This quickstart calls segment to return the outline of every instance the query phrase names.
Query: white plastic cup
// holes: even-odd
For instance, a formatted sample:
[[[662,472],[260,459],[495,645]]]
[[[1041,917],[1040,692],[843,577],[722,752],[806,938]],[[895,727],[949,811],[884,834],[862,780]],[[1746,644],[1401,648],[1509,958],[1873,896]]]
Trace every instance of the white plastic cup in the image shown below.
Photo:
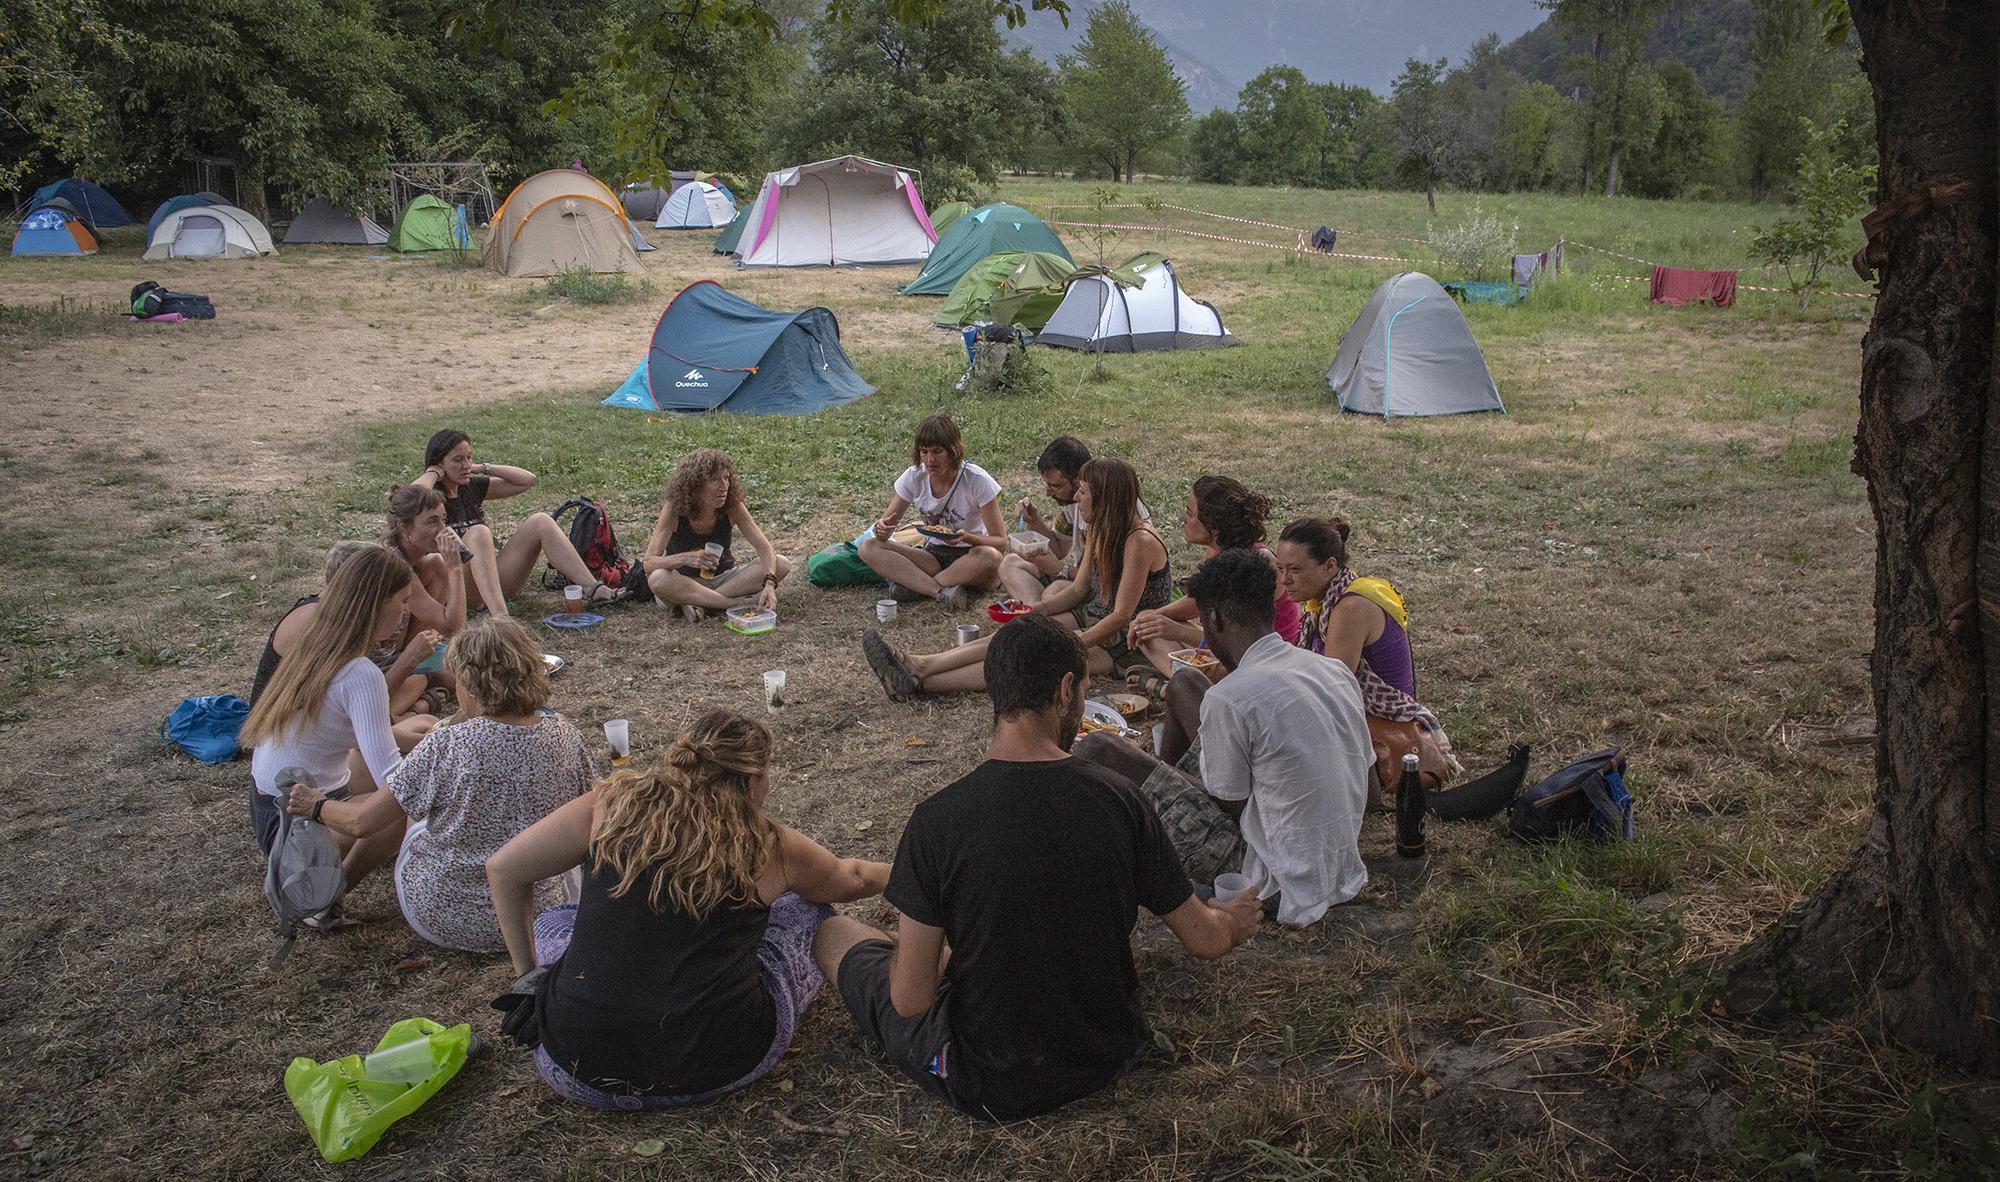
[[[571,584],[564,588],[565,609],[572,613],[581,612],[583,605],[583,586],[576,584]]]
[[[430,1037],[425,1035],[370,1053],[363,1058],[363,1074],[372,1081],[413,1084],[429,1079],[437,1068]]]
[[[704,577],[711,577],[716,573],[725,550],[722,544],[712,542],[704,545],[704,551],[708,558],[708,562],[703,571]]]
[[[1227,903],[1251,888],[1252,884],[1248,877],[1239,873],[1226,873],[1217,876],[1213,883],[1214,898],[1218,902]]]
[[[885,623],[893,622],[897,618],[898,610],[898,602],[890,597],[876,601],[876,611],[878,622]]]
[[[779,711],[784,706],[784,692],[786,684],[786,670],[768,670],[762,674],[767,706],[773,712]]]
[[[629,755],[629,739],[630,721],[625,719],[613,719],[604,723],[604,730],[607,741],[614,754],[621,757]]]

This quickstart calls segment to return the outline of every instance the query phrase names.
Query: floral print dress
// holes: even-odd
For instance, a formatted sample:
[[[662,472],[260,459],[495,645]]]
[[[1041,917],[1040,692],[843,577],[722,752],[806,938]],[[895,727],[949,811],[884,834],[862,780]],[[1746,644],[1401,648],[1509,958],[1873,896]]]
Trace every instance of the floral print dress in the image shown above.
[[[515,835],[590,789],[595,771],[579,729],[567,721],[546,715],[522,726],[477,717],[433,730],[412,750],[385,786],[400,803],[411,824],[395,866],[396,887],[405,918],[419,935],[440,946],[471,951],[503,950],[505,946],[489,891],[483,863]],[[562,902],[554,881],[538,887],[537,904],[547,906]]]

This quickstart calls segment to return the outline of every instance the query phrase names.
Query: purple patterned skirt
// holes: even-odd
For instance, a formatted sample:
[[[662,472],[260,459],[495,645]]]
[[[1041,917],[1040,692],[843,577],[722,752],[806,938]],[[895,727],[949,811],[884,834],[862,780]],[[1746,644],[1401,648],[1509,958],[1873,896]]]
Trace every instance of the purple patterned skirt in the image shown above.
[[[813,938],[820,924],[835,914],[830,906],[810,902],[788,891],[770,905],[769,923],[757,950],[761,979],[775,1006],[775,1031],[772,1044],[760,1062],[739,1080],[703,1093],[673,1096],[606,1092],[580,1081],[556,1064],[543,1046],[536,1049],[536,1063],[542,1078],[558,1093],[572,1101],[594,1108],[628,1111],[668,1108],[704,1102],[743,1088],[765,1075],[786,1052],[804,1011],[825,982],[812,953]],[[574,930],[577,908],[571,904],[541,913],[532,927],[537,964],[552,964],[565,952]]]

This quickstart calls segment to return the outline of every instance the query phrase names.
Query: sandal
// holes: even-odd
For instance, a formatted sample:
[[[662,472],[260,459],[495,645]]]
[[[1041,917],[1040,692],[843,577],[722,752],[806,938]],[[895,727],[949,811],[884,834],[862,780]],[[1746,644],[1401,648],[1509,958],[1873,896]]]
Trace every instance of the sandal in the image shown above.
[[[419,712],[442,718],[449,712],[447,708],[452,704],[454,695],[448,687],[440,685],[428,688],[420,696],[417,704]]]
[[[1172,678],[1151,665],[1136,667],[1127,673],[1126,683],[1128,690],[1145,697],[1148,703],[1148,713],[1164,708],[1166,687]]]
[[[916,677],[900,654],[882,637],[877,629],[869,627],[864,634],[862,642],[865,657],[887,696],[894,702],[905,702],[920,691]]]

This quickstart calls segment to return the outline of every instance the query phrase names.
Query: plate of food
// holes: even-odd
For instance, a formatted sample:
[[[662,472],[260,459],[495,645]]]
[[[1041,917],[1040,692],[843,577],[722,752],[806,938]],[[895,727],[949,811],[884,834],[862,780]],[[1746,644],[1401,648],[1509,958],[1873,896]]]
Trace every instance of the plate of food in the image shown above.
[[[549,626],[560,629],[578,629],[587,628],[603,622],[604,616],[589,612],[581,612],[573,613],[565,612],[555,614],[545,618],[543,622]]]
[[[914,527],[920,535],[931,542],[955,543],[960,532],[957,528],[927,523],[920,523]]]

